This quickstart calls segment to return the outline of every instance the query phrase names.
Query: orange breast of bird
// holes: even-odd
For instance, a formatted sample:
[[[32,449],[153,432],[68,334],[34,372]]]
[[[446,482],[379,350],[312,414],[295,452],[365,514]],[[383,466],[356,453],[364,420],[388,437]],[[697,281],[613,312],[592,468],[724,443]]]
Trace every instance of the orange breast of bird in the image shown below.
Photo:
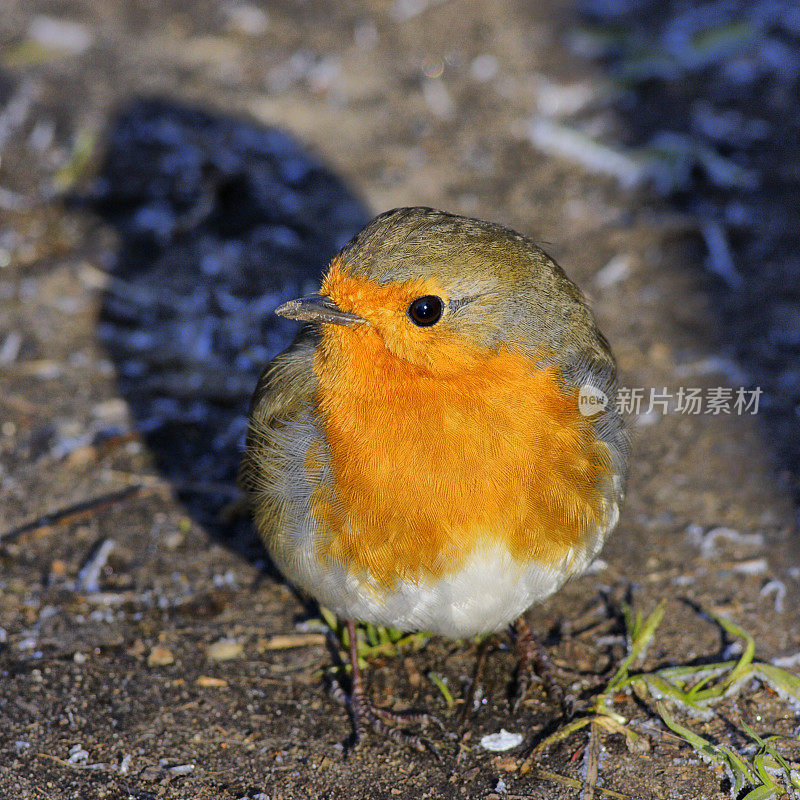
[[[352,327],[326,325],[313,365],[318,382],[317,411],[330,453],[324,464],[317,453],[309,452],[305,468],[317,478],[310,506],[317,522],[318,558],[335,560],[389,588],[399,580],[412,581],[455,573],[478,546],[503,544],[517,561],[556,564],[589,533],[604,524],[605,490],[610,468],[607,446],[597,439],[590,420],[578,413],[577,389],[564,389],[557,368],[540,366],[528,353],[507,347],[481,350],[467,341],[446,341],[444,348],[448,369],[433,371],[399,358],[387,348],[385,338],[371,325]]]

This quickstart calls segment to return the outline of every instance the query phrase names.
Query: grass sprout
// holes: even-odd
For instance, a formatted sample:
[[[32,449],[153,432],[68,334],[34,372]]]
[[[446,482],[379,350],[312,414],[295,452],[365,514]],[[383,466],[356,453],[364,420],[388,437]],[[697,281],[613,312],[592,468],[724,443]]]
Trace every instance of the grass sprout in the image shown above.
[[[633,672],[634,668],[652,641],[665,614],[665,602],[661,602],[647,618],[629,608],[624,609],[628,638],[628,652],[603,690],[593,698],[588,713],[571,721],[539,743],[519,767],[522,774],[532,770],[536,758],[542,751],[589,726],[592,736],[597,732],[623,735],[630,749],[635,752],[642,743],[640,735],[631,729],[626,718],[610,708],[621,693],[633,692],[656,712],[662,723],[695,751],[705,762],[722,769],[729,777],[732,797],[739,797],[743,800],[760,800],[787,795],[800,800],[800,767],[780,754],[776,745],[786,737],[761,735],[753,728],[742,721],[740,728],[748,742],[738,750],[724,743],[714,743],[675,718],[673,709],[710,713],[713,704],[737,692],[754,679],[773,690],[794,709],[800,708],[800,678],[774,665],[755,660],[755,640],[750,634],[730,620],[714,612],[705,612],[727,635],[742,640],[742,651],[737,659],[708,664],[665,667],[651,672]]]
[[[433,672],[429,672],[428,675],[429,680],[435,685],[442,695],[448,709],[453,707],[455,703],[454,699],[443,677],[437,673]]]
[[[415,652],[421,649],[431,637],[431,633],[423,632],[407,633],[394,628],[358,622],[356,626],[359,668],[366,668],[368,660],[379,657],[393,658],[408,650]],[[346,624],[342,622],[327,608],[320,606],[321,621],[332,631],[340,646],[346,653],[349,649],[349,635]],[[332,667],[327,671],[333,674],[342,670],[349,671],[350,667],[348,663],[345,667]]]

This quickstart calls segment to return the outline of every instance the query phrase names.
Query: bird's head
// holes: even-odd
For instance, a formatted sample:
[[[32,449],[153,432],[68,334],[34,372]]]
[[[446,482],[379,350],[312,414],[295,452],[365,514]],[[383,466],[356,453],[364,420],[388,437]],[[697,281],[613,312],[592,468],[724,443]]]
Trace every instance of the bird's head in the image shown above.
[[[376,217],[332,260],[319,293],[291,301],[275,310],[281,316],[322,324],[323,339],[361,343],[368,349],[382,347],[391,355],[419,369],[442,376],[468,369],[476,360],[503,347],[531,353],[556,352],[594,338],[594,323],[578,291],[555,263],[532,242],[507,228],[426,208],[399,208]]]

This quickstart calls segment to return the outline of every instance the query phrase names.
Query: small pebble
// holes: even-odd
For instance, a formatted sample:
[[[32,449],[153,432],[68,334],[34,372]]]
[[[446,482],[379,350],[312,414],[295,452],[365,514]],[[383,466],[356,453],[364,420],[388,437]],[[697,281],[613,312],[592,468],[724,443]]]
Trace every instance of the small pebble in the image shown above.
[[[171,651],[162,645],[156,645],[151,651],[148,657],[147,662],[149,666],[166,666],[174,663],[174,657]]]
[[[65,760],[71,764],[81,764],[87,762],[90,754],[83,748],[81,744],[77,744],[69,749],[69,757]]]
[[[224,688],[228,686],[228,682],[223,679],[217,678],[210,676],[202,675],[197,678],[196,682],[197,686],[206,687]]]
[[[171,551],[177,550],[185,541],[185,533],[182,531],[175,531],[165,536],[164,543],[167,549]]]
[[[508,750],[518,746],[522,743],[523,739],[522,734],[509,732],[502,728],[499,733],[485,735],[481,738],[480,743],[483,748],[495,752],[500,752]]]
[[[132,645],[126,651],[127,655],[137,657],[144,655],[146,651],[146,647],[141,639],[136,639]]]
[[[124,400],[120,398],[112,398],[97,403],[92,406],[91,413],[94,417],[104,420],[109,420],[116,421],[125,419],[128,412],[128,403]]]
[[[194,771],[196,765],[192,763],[189,764],[177,765],[170,768],[169,771],[174,774],[179,775],[183,775],[188,774]]]
[[[216,661],[228,661],[239,657],[243,651],[243,645],[235,640],[231,639],[221,639],[210,645],[207,652],[209,658]]]

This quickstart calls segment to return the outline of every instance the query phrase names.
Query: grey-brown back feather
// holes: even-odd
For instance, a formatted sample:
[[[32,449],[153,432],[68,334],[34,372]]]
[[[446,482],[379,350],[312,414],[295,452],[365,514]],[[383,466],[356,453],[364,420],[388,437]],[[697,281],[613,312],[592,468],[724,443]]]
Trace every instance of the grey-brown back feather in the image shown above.
[[[315,403],[317,383],[313,368],[314,349],[320,336],[314,326],[305,326],[287,349],[272,359],[264,370],[257,384],[251,403],[246,448],[239,471],[238,482],[241,489],[249,494],[254,501],[258,500],[259,489],[264,486],[264,473],[269,467],[270,450],[274,439],[287,424]]]

